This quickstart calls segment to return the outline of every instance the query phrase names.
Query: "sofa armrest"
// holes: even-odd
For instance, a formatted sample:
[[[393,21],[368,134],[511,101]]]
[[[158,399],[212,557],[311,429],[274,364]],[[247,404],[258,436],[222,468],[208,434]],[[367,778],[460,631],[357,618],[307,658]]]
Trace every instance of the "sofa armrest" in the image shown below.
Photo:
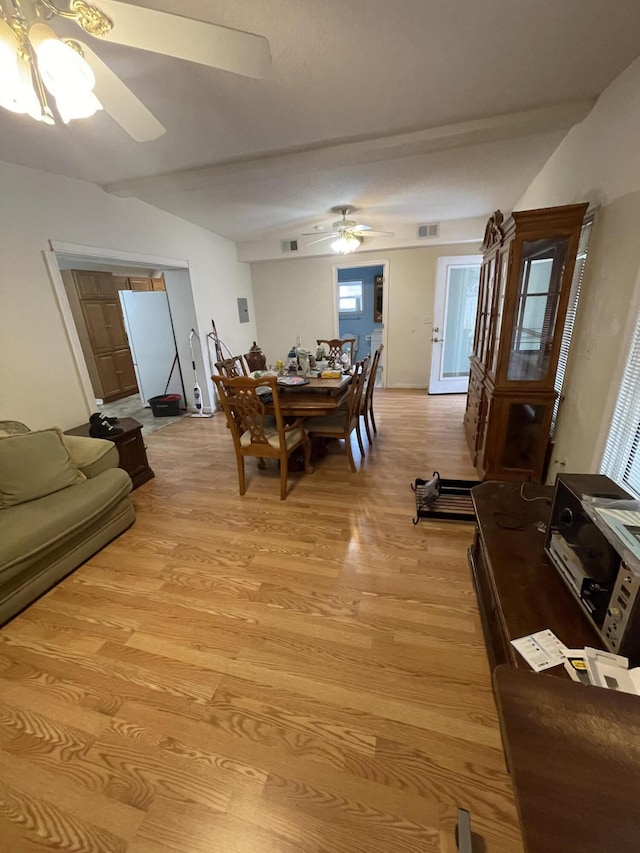
[[[73,464],[88,478],[93,478],[107,469],[119,467],[119,455],[116,446],[110,441],[103,439],[64,435],[63,440],[68,450]]]

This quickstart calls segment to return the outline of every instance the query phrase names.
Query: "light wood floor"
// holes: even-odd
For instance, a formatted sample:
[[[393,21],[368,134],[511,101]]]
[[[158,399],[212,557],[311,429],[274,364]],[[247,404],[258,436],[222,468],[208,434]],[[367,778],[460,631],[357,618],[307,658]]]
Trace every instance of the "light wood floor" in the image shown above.
[[[484,837],[486,853],[522,853],[509,780],[506,773],[478,615],[466,560],[473,529],[468,524],[411,522],[416,507],[409,483],[438,469],[444,477],[473,477],[462,433],[463,398],[377,390],[378,439],[358,473],[350,474],[343,450],[336,444],[311,476],[293,475],[288,500],[280,502],[275,463],[262,472],[249,462],[247,495],[239,498],[234,454],[222,415],[209,420],[186,419],[148,437],[148,453],[157,478],[133,493],[139,520],[127,532],[0,631],[0,850],[4,853],[40,853],[44,850],[116,853],[452,853],[456,806],[470,808],[475,831]]]

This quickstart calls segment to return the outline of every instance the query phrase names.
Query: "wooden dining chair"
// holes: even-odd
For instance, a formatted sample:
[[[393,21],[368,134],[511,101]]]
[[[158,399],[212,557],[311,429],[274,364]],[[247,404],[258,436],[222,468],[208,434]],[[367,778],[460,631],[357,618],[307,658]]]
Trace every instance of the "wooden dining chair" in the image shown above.
[[[355,341],[352,337],[347,339],[317,339],[317,346],[326,345],[324,349],[328,349],[327,358],[330,360],[340,359],[340,358],[346,346],[348,348],[350,365],[353,365],[354,353],[354,345]]]
[[[280,465],[280,499],[285,500],[287,492],[288,458],[295,450],[302,445],[306,474],[314,473],[310,461],[310,440],[300,418],[289,426],[284,425],[278,398],[276,377],[264,377],[257,379],[242,376],[231,378],[223,376],[213,376],[233,440],[236,454],[240,495],[244,495],[246,491],[244,460],[246,456],[258,457],[258,468],[265,468],[264,458],[278,458]],[[274,416],[267,415],[264,399],[258,388],[270,390]]]
[[[247,371],[242,356],[234,356],[215,363],[216,369],[220,375],[230,378],[233,378],[241,376],[247,376]]]
[[[377,434],[377,430],[373,408],[373,397],[381,355],[384,348],[382,344],[374,354],[363,394],[360,403],[360,415],[364,422],[369,444],[372,444],[373,440],[371,429],[373,426],[373,435]]]
[[[305,429],[313,436],[342,439],[344,440],[347,457],[352,471],[356,473],[356,467],[353,457],[350,438],[351,434],[355,429],[362,458],[366,457],[360,430],[360,404],[367,376],[370,357],[368,355],[364,360],[355,365],[353,375],[345,408],[334,415],[322,417],[313,417],[305,419]]]

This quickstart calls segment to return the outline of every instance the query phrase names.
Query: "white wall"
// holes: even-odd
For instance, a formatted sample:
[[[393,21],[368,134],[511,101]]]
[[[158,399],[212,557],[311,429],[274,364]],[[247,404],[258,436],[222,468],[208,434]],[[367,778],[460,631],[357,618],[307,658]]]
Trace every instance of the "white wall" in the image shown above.
[[[57,424],[65,430],[85,421],[89,412],[54,292],[42,255],[51,240],[189,261],[198,329],[203,342],[214,318],[220,334],[234,351],[246,352],[255,336],[255,323],[239,324],[236,297],[248,297],[251,319],[254,315],[249,265],[237,263],[234,243],[135,199],[121,199],[107,194],[92,184],[0,162],[0,406],[0,419],[22,420],[35,429]]]
[[[515,209],[531,209],[588,200],[602,205],[595,221],[567,373],[565,389],[566,399],[560,410],[553,459],[565,461],[564,471],[594,472],[598,467],[628,348],[629,330],[637,320],[638,281],[640,269],[640,68],[640,58],[626,69],[604,92],[587,118],[571,130],[518,203]],[[551,481],[561,466],[556,460],[548,473]]]
[[[304,345],[315,345],[316,339],[335,336],[333,267],[360,266],[370,260],[388,260],[388,317],[384,319],[388,334],[385,366],[387,387],[427,387],[430,368],[432,325],[424,322],[425,318],[432,318],[437,262],[440,256],[477,254],[479,242],[394,250],[372,255],[361,251],[339,262],[336,257],[302,258],[251,263],[251,270],[259,340],[269,362],[285,356],[299,334]]]

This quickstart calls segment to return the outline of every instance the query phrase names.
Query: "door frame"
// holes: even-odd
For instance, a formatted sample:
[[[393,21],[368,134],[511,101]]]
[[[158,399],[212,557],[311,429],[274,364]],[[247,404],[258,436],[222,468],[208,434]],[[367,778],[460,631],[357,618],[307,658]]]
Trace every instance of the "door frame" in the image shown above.
[[[440,333],[443,333],[447,318],[444,314],[446,306],[446,287],[448,280],[448,269],[452,267],[482,266],[482,255],[469,255],[443,256],[438,257],[434,293],[431,356],[427,389],[429,394],[467,393],[452,391],[431,392],[431,386],[434,381],[434,371],[439,364],[434,356],[434,344],[436,318],[438,310],[442,310],[443,314],[442,328]]]
[[[382,340],[383,349],[381,362],[382,366],[382,387],[386,387],[387,361],[388,348],[387,344],[389,296],[390,264],[389,259],[375,260],[357,260],[350,262],[335,263],[332,268],[333,292],[334,337],[339,337],[338,288],[338,271],[344,269],[376,266],[383,268],[383,315]]]
[[[58,261],[58,255],[76,258],[80,264],[83,259],[95,262],[103,262],[109,264],[123,264],[131,267],[152,268],[160,270],[175,269],[189,269],[190,265],[188,260],[146,255],[111,249],[49,240],[50,249],[42,252],[47,270],[52,284],[75,365],[76,372],[82,389],[87,411],[87,417],[96,410],[96,400],[84,356],[64,285]]]

